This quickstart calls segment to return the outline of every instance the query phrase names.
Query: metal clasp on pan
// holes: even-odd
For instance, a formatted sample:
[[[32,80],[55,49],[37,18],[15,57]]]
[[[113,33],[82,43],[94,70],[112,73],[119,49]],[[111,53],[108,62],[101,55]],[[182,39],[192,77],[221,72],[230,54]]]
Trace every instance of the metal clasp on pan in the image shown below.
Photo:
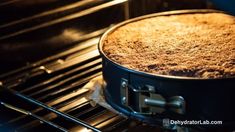
[[[135,113],[144,114],[154,114],[161,113],[166,110],[169,110],[179,114],[184,114],[185,112],[185,102],[183,97],[181,96],[174,96],[167,99],[166,99],[160,94],[156,93],[154,86],[148,85],[144,85],[144,88],[136,88],[131,85],[128,84],[128,80],[126,79],[122,79],[121,82],[121,100],[122,104]],[[131,100],[134,101],[132,100],[138,101],[138,108],[133,108]]]

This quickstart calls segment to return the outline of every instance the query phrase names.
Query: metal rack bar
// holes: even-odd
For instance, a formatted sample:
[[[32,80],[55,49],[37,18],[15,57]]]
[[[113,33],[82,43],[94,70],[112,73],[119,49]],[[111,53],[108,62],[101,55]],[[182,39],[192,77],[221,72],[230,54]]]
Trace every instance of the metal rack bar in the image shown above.
[[[93,131],[97,132],[101,132],[100,130],[92,126],[85,122],[70,115],[59,111],[52,107],[50,107],[46,105],[39,101],[35,100],[20,93],[10,89],[5,88],[6,91],[8,91],[13,94],[25,100],[26,101],[36,105],[44,108],[45,109],[50,111],[68,120],[72,121],[77,124],[80,125],[81,125],[87,128],[92,130]]]
[[[21,108],[16,107],[7,103],[0,101],[0,104],[5,107],[7,108],[21,113],[32,117],[38,120],[51,126],[59,130],[64,132],[68,132],[69,131],[64,128],[60,126],[55,124],[55,123],[48,121],[36,115],[35,114]]]
[[[50,101],[46,102],[43,102],[49,106],[53,107],[57,109],[59,109],[67,104],[63,102],[65,102],[66,101],[72,98],[72,99],[77,98],[81,98],[82,95],[88,92],[88,90],[86,89],[81,89],[76,92],[69,94],[68,94],[65,96],[58,98],[55,100]],[[26,117],[24,116],[26,115],[21,115],[23,116],[20,116],[1,125],[3,125],[10,124],[14,122],[16,122]],[[41,107],[38,108],[31,111],[32,113],[36,113],[41,111],[44,109]],[[78,103],[78,105],[77,108],[79,105]]]

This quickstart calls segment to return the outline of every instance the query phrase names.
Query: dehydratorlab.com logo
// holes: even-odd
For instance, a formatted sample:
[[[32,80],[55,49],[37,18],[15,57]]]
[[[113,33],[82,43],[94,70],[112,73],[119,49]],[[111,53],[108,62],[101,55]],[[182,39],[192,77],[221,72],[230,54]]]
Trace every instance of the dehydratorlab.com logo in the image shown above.
[[[223,122],[221,121],[217,121],[201,120],[174,120],[166,118],[164,118],[162,124],[163,122],[163,127],[169,127],[171,125],[222,125]]]

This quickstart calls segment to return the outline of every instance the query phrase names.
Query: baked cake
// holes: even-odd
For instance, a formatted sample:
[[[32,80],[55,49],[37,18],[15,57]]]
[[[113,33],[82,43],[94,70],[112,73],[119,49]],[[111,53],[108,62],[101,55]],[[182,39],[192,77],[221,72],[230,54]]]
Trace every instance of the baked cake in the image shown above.
[[[160,16],[148,18],[126,24],[116,29],[105,37],[103,40],[103,51],[110,59],[128,68],[155,74],[192,77],[201,78],[224,78],[235,77],[235,17],[221,13],[197,13],[195,14],[187,14],[164,16]]]

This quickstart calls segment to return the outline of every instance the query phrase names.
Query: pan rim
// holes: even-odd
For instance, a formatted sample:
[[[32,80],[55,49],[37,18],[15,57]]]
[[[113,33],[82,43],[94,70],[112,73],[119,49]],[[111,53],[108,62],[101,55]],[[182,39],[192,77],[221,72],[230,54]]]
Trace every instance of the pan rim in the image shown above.
[[[147,72],[137,70],[126,67],[112,60],[104,53],[103,48],[103,41],[109,34],[113,32],[118,28],[130,23],[145,19],[155,17],[162,16],[179,15],[183,14],[206,13],[221,13],[228,14],[223,11],[216,10],[210,9],[191,9],[189,10],[182,10],[168,11],[157,13],[155,13],[138,17],[126,20],[112,27],[105,32],[101,37],[98,43],[98,50],[101,56],[117,67],[134,74],[143,75],[149,77],[155,77],[161,79],[169,79],[186,80],[199,81],[218,80],[230,80],[230,79],[234,80],[235,78],[235,77],[219,78],[207,78],[191,77],[181,76],[165,75]]]

